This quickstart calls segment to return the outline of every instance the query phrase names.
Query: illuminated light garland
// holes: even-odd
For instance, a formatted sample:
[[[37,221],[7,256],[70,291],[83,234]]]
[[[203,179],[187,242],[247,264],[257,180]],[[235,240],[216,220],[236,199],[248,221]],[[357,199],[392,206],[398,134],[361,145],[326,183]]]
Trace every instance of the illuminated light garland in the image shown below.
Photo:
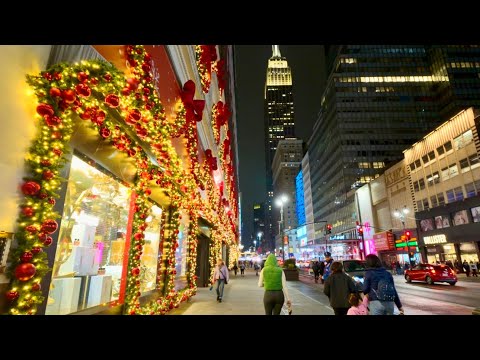
[[[205,94],[209,92],[211,82],[212,64],[214,64],[217,59],[216,46],[214,45],[196,45],[195,48],[197,68],[198,68],[202,86],[202,90]]]
[[[224,212],[216,213],[219,195],[215,185],[211,187],[218,193],[208,196],[215,201],[204,205],[195,186],[213,181],[210,173],[200,174],[200,167],[198,163],[196,123],[192,122],[187,127],[187,111],[184,104],[178,104],[176,119],[172,122],[167,121],[164,110],[156,93],[151,77],[151,58],[142,46],[126,46],[127,61],[131,68],[127,77],[110,64],[100,61],[83,61],[79,64],[58,64],[36,76],[28,76],[27,81],[33,88],[38,100],[36,120],[40,129],[26,157],[27,179],[21,188],[25,196],[22,200],[16,235],[18,246],[11,251],[11,260],[8,273],[13,280],[7,293],[11,314],[35,314],[38,306],[45,300],[40,293],[40,282],[49,270],[46,255],[41,249],[51,244],[51,234],[58,230],[54,219],[60,217],[53,209],[62,181],[59,177],[60,170],[66,162],[65,154],[69,152],[68,144],[73,132],[73,115],[76,114],[98,132],[103,139],[135,160],[137,167],[137,180],[133,187],[136,196],[131,244],[129,252],[125,298],[126,314],[163,314],[195,294],[197,289],[195,271],[199,212],[205,213],[219,228],[215,233],[216,244],[212,253],[218,256],[222,237],[231,246],[235,245],[235,233],[226,226],[228,219]],[[149,185],[153,181],[167,191],[171,199],[172,215],[168,222],[163,222],[161,243],[164,248],[165,262],[158,270],[158,276],[165,276],[165,296],[140,307],[139,299],[141,295],[139,275],[140,260],[145,242],[144,233],[148,225],[145,220],[150,212],[150,204],[148,198],[151,193]],[[174,290],[175,268],[175,250],[178,244],[179,211],[186,211],[190,219],[189,232],[186,245],[189,250],[187,257],[187,288],[180,291]],[[185,133],[190,161],[189,171],[185,173],[170,138],[182,134],[182,128]],[[148,144],[161,168],[151,163],[142,146],[133,139],[123,130],[123,126],[130,127],[141,141]],[[118,124],[119,118],[125,123],[121,128]]]

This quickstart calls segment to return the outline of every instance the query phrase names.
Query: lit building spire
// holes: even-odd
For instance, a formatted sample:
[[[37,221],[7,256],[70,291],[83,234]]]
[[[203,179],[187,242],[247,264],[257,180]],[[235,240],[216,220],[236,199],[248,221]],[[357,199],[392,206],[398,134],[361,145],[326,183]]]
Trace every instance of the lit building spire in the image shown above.
[[[273,54],[272,57],[281,57],[280,48],[279,50],[279,45],[272,45],[272,50]]]

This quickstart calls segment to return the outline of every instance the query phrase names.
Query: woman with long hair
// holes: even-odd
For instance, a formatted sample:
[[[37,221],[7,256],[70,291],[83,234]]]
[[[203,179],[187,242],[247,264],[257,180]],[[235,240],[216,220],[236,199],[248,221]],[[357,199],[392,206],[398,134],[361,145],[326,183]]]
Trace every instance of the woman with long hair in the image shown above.
[[[393,276],[383,267],[380,259],[375,254],[370,254],[366,256],[366,268],[367,268],[364,279],[363,292],[365,296],[368,296],[370,315],[393,315],[394,311],[394,304],[396,305],[402,315],[404,311],[394,284]]]

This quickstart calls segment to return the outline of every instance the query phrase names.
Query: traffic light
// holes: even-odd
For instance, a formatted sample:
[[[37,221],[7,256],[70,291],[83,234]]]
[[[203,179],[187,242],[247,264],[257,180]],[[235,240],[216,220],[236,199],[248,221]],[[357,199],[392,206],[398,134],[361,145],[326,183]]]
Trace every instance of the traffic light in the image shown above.
[[[408,242],[411,238],[411,233],[410,231],[406,231],[405,234],[406,239]]]
[[[357,230],[360,237],[361,236],[363,239],[363,227],[359,226]]]
[[[326,234],[331,234],[332,230],[332,226],[331,224],[327,224],[326,227]]]

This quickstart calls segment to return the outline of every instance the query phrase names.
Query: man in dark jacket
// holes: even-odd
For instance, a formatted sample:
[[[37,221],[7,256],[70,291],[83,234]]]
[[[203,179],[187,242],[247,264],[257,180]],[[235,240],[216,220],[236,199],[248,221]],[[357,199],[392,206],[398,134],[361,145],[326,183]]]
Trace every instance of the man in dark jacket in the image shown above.
[[[329,298],[331,307],[333,308],[335,315],[346,315],[350,307],[349,300],[349,294],[356,292],[355,284],[351,278],[343,272],[343,266],[341,262],[336,261],[331,264],[331,275],[325,280],[324,293]]]
[[[313,263],[312,268],[314,275],[315,283],[318,283],[319,276],[320,272],[319,272],[320,270],[319,261],[315,260]]]

